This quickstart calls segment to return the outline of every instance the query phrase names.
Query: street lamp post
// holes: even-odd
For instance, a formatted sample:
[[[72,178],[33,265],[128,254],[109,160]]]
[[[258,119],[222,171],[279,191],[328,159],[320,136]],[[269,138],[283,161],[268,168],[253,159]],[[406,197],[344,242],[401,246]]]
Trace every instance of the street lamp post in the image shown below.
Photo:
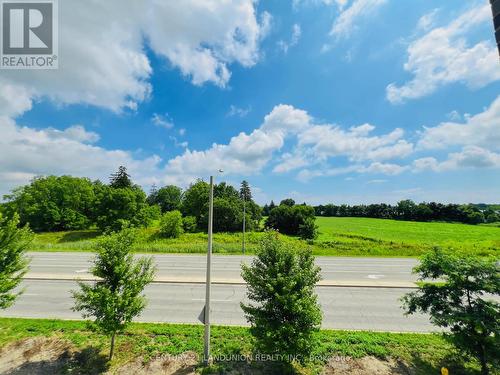
[[[211,266],[213,227],[213,211],[214,189],[214,177],[210,175],[209,200],[208,232],[207,264],[206,275],[206,294],[204,311],[202,312],[203,322],[205,326],[204,335],[204,361],[207,366],[210,362],[210,308],[211,286]],[[219,169],[218,172],[223,173],[223,169]]]
[[[209,209],[208,226],[208,241],[207,258],[206,281],[206,294],[204,316],[205,331],[204,332],[204,360],[207,365],[210,360],[210,306],[211,284],[211,266],[212,244],[213,220],[213,199],[214,177],[210,175]]]
[[[242,251],[244,255],[245,253],[245,240],[246,222],[246,197],[244,193],[243,196],[243,204],[244,202],[243,211],[243,228],[242,247]]]

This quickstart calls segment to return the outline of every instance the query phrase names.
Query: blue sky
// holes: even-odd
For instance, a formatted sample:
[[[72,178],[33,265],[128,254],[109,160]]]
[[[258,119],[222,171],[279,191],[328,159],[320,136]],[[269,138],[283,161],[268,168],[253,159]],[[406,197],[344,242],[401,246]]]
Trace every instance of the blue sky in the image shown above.
[[[250,1],[160,4],[145,1],[146,9],[136,9],[139,5],[122,1],[118,12],[109,4],[94,3],[100,15],[70,10],[83,6],[75,0],[60,2],[60,69],[56,71],[0,71],[0,129],[4,135],[0,141],[0,189],[2,194],[36,175],[67,174],[104,179],[122,163],[128,167],[134,179],[147,190],[150,186],[174,183],[184,187],[197,178],[206,178],[220,168],[226,171],[220,178],[236,185],[243,179],[249,180],[260,203],[290,197],[311,203],[351,203],[394,202],[400,199],[499,203],[500,195],[500,63],[487,1],[304,0],[290,1]]]

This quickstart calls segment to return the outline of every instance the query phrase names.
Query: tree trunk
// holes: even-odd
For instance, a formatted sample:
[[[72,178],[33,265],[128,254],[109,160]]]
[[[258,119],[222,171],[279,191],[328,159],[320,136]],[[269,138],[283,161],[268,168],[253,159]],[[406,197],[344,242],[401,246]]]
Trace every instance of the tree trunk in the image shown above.
[[[111,361],[113,357],[114,353],[115,340],[116,332],[113,332],[111,339],[111,344],[109,356],[109,361]]]
[[[486,358],[486,355],[485,350],[483,345],[478,346],[480,350],[479,354],[479,358],[481,366],[481,375],[489,375],[489,370]]]

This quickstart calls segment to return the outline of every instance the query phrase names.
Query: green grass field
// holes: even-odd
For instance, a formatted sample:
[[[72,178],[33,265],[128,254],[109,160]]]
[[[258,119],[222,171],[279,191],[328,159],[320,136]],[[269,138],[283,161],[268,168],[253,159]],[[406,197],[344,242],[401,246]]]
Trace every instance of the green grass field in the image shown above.
[[[109,370],[111,374],[115,368],[140,357],[144,363],[164,354],[177,355],[190,351],[201,356],[203,350],[203,325],[148,324],[138,323],[132,324],[125,334],[118,337],[117,342],[116,356],[110,364],[106,364],[105,357],[109,349],[109,339],[95,332],[84,321],[76,321],[0,318],[0,347],[31,337],[53,338],[69,342],[75,355],[73,361],[68,361],[67,373],[88,373],[85,371]],[[438,374],[442,366],[448,367],[451,374],[477,374],[477,365],[457,354],[454,348],[438,334],[409,334],[321,330],[317,335],[318,342],[313,353],[314,360],[305,367],[299,369],[299,373],[310,374],[319,373],[328,357],[333,356],[349,357],[354,359],[369,356],[373,356],[382,359],[389,357],[402,362],[412,370],[411,374]],[[212,331],[212,356],[247,355],[251,354],[253,340],[248,328],[213,326]],[[237,368],[241,369],[242,364],[227,362],[215,363],[211,369],[197,369],[207,373],[222,373]],[[256,363],[245,364],[249,370],[258,365]]]
[[[315,255],[346,256],[419,256],[435,246],[482,255],[500,255],[500,228],[493,226],[476,226],[463,224],[411,222],[364,218],[330,218],[318,217],[317,222],[320,234],[317,240],[309,243],[294,237],[283,236],[284,240],[299,246],[312,246]],[[141,252],[188,253],[206,253],[207,235],[203,233],[183,234],[179,239],[162,239],[157,237],[155,228],[140,230],[139,239],[133,250]],[[91,251],[100,232],[91,231],[62,232],[37,234],[29,250],[35,251]],[[214,252],[224,254],[241,254],[241,233],[216,233],[214,237]],[[262,236],[261,232],[246,233],[247,253],[254,253]]]

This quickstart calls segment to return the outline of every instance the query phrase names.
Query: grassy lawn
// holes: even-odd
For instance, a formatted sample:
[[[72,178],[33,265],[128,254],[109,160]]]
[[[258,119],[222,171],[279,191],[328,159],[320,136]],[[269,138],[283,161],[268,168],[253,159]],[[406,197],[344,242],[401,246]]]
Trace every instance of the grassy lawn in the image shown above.
[[[319,373],[328,357],[335,356],[349,357],[353,359],[370,356],[384,359],[388,357],[402,361],[418,374],[438,374],[442,366],[447,366],[452,374],[476,374],[477,368],[474,363],[468,362],[461,356],[439,335],[336,331],[323,330],[317,334],[318,341],[313,354],[315,359],[305,368],[300,369],[302,373]],[[108,338],[96,333],[84,321],[72,321],[0,318],[0,348],[12,342],[31,337],[51,337],[68,341],[76,352],[87,353],[83,356],[76,356],[79,360],[72,363],[73,369],[68,369],[72,374],[83,368],[106,367],[105,356],[108,351]],[[178,355],[189,351],[201,355],[203,351],[203,326],[198,325],[149,324],[137,323],[131,325],[126,334],[118,337],[116,355],[110,366],[109,371],[138,357],[147,362],[164,354]],[[214,326],[212,330],[212,355],[225,356],[240,354],[248,355],[252,353],[252,338],[247,328]],[[217,374],[238,365],[230,362],[216,362],[212,368]],[[251,362],[250,366],[258,365]]]
[[[315,255],[347,256],[420,256],[434,246],[475,253],[481,255],[500,255],[500,228],[493,226],[475,226],[463,224],[411,222],[364,218],[330,218],[318,217],[317,222],[320,234],[318,239],[311,244],[294,237],[282,236],[285,240],[300,246],[312,246]],[[162,239],[157,237],[155,228],[140,230],[139,240],[135,246],[135,251],[142,252],[186,253],[206,253],[207,235],[203,233],[187,233],[176,239]],[[83,231],[47,233],[37,234],[30,250],[37,251],[90,251],[99,235],[97,231]],[[241,233],[216,233],[214,237],[214,252],[224,254],[241,254]],[[246,233],[247,253],[254,253],[262,234],[260,232]]]

